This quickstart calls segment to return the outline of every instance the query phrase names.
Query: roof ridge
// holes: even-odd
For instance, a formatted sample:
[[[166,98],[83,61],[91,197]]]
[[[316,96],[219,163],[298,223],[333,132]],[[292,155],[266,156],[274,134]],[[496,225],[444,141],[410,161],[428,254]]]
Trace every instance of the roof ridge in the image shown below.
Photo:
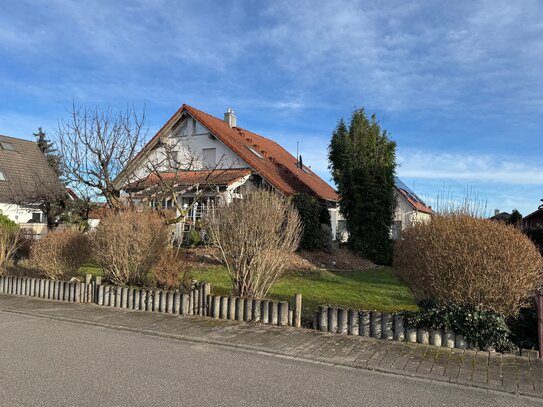
[[[33,144],[36,144],[36,142],[32,140],[28,140],[11,136],[7,136],[7,135],[0,134],[0,137],[8,138],[10,139]]]

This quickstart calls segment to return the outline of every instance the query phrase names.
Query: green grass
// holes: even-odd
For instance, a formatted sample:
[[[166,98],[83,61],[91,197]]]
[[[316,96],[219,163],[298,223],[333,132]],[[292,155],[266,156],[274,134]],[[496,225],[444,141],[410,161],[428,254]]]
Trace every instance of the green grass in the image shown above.
[[[303,299],[303,305],[302,316],[305,321],[311,321],[315,312],[320,305],[332,305],[348,308],[384,311],[389,312],[418,309],[414,298],[409,288],[399,281],[394,274],[392,268],[380,267],[372,270],[332,272],[324,270],[311,271],[289,272],[278,281],[272,288],[269,294],[270,299],[288,301],[292,299],[296,293],[302,293]],[[225,268],[217,267],[204,270],[195,270],[191,272],[194,279],[211,283],[213,294],[226,295],[231,294],[231,283]],[[90,263],[82,266],[79,270],[79,274],[83,276],[87,273],[97,276],[102,276],[102,268]]]
[[[81,277],[83,277],[88,273],[94,276],[103,276],[103,272],[101,268],[99,266],[92,263],[86,263],[79,268],[78,273]]]
[[[332,272],[324,270],[307,272],[292,272],[282,277],[272,288],[269,294],[270,299],[283,300],[290,300],[297,293],[302,293],[303,301],[303,319],[310,322],[319,305],[332,305],[349,308],[392,312],[404,310],[418,310],[416,303],[410,290],[395,277],[391,268],[380,267],[376,269],[362,271]],[[212,288],[212,293],[223,295],[231,294],[231,283],[225,270],[220,268],[199,271],[193,271],[193,278],[210,283]]]

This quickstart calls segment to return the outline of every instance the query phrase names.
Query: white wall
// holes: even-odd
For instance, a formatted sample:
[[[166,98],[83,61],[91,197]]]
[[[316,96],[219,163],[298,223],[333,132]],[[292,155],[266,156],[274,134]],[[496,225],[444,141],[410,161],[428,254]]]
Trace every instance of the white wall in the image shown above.
[[[41,238],[48,233],[47,219],[43,212],[34,208],[24,207],[12,204],[0,203],[0,213],[7,216],[8,218],[16,223],[30,235],[37,239]],[[34,213],[39,214],[40,216],[40,222],[31,222]]]
[[[40,214],[40,218],[41,222],[36,223],[46,223],[46,218],[42,211],[38,210],[34,208],[24,207],[18,205],[12,204],[0,203],[0,213],[7,216],[10,219],[18,224],[29,223],[32,221],[32,214],[36,213]]]
[[[431,215],[426,213],[414,210],[407,200],[402,196],[396,192],[397,202],[398,204],[396,210],[394,218],[395,221],[400,221],[402,230],[418,222],[422,222],[426,221],[430,219]]]

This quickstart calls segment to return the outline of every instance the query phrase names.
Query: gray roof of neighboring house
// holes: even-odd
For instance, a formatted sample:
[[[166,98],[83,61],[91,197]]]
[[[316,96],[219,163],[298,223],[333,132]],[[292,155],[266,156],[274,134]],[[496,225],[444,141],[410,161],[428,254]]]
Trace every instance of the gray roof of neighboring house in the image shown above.
[[[64,188],[55,173],[38,147],[36,142],[0,135],[0,171],[3,175],[4,180],[0,181],[0,203],[27,203],[33,198],[43,196],[45,192],[55,191],[60,193]]]
[[[492,220],[505,222],[509,222],[509,221],[511,217],[511,214],[507,212],[503,212],[496,214],[488,219]]]

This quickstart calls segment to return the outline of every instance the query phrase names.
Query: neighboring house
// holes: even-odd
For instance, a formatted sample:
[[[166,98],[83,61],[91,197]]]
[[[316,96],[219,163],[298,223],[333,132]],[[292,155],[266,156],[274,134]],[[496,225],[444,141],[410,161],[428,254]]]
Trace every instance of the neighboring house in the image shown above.
[[[401,231],[407,227],[419,222],[423,222],[428,221],[433,213],[431,206],[426,205],[423,200],[408,187],[397,177],[395,179],[395,188],[397,203],[396,210],[394,216],[391,235],[394,240],[401,238]],[[334,236],[339,240],[346,241],[348,237],[348,232],[345,219],[338,211],[336,214],[337,234]]]
[[[121,192],[122,197],[136,203],[147,203],[153,207],[172,208],[171,194],[164,192],[164,186],[173,187],[180,197],[178,201],[184,208],[190,208],[185,225],[180,226],[186,230],[188,224],[195,224],[211,205],[221,202],[227,203],[240,198],[246,193],[259,188],[274,190],[286,196],[298,193],[307,193],[313,196],[327,207],[331,215],[333,236],[345,236],[346,226],[339,212],[338,203],[339,197],[336,191],[308,167],[278,144],[271,140],[237,126],[235,113],[228,108],[223,120],[187,105],[183,105],[158,132],[123,171],[115,181]],[[401,228],[432,211],[406,187],[398,188],[398,197],[401,208],[397,213],[398,223]]]
[[[527,229],[536,228],[543,228],[543,205],[540,205],[537,210],[524,217],[523,216],[522,222],[523,228]]]
[[[49,165],[45,157],[34,142],[0,135],[0,212],[39,238],[47,233],[47,215],[40,209],[41,199],[52,191],[60,191],[64,189],[53,170]]]
[[[420,222],[428,221],[433,213],[431,206],[426,205],[422,199],[417,195],[398,178],[396,177],[395,182],[395,186],[397,201],[397,205],[393,223],[392,234],[393,239],[399,239],[401,235],[401,231],[407,227]]]
[[[511,214],[507,212],[500,212],[500,210],[499,209],[495,209],[494,216],[490,217],[489,220],[505,223],[508,224],[511,218]]]

